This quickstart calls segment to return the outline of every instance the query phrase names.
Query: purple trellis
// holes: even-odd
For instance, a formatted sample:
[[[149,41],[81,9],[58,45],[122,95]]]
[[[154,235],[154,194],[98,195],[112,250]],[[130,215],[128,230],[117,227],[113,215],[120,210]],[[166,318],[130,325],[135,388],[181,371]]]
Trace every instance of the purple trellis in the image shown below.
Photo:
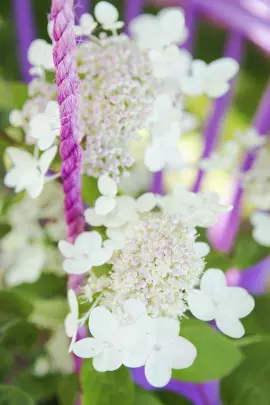
[[[31,0],[13,0],[12,7],[13,5],[13,13],[17,35],[17,46],[20,65],[21,76],[24,82],[29,83],[31,79],[29,72],[31,66],[29,62],[28,63],[27,52],[30,44],[36,37],[36,31],[34,21],[33,19],[32,2]]]

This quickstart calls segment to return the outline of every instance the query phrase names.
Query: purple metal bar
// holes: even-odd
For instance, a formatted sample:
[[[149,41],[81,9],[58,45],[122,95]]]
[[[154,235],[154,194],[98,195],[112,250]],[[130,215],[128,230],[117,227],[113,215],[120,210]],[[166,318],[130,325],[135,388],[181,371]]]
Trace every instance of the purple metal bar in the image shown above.
[[[211,108],[204,132],[204,138],[205,146],[202,157],[205,158],[210,156],[218,141],[222,126],[225,115],[232,101],[234,93],[236,83],[236,79],[234,79],[231,84],[230,89],[224,96],[220,98],[213,102]],[[225,52],[225,56],[233,58],[240,63],[242,58],[243,50],[243,38],[237,32],[233,32],[229,34],[229,39],[226,48]],[[204,170],[199,169],[197,177],[195,183],[193,187],[193,191],[197,192],[200,188],[204,173]]]
[[[74,6],[75,14],[75,19],[76,23],[78,23],[82,14],[87,13],[88,13],[91,7],[91,0],[75,0],[75,8]]]
[[[153,174],[153,181],[151,186],[151,190],[154,194],[163,195],[165,194],[164,189],[163,177],[163,173],[164,172],[160,171]]]
[[[192,53],[194,42],[196,32],[197,16],[196,8],[192,3],[188,3],[185,8],[185,15],[186,25],[188,32],[188,36],[186,41],[185,42],[181,47]]]
[[[124,16],[125,26],[125,31],[128,35],[129,34],[129,30],[128,29],[129,23],[143,11],[144,4],[144,0],[125,0],[125,12]]]
[[[227,214],[223,214],[221,221],[209,231],[209,238],[215,248],[221,251],[228,252],[231,250],[240,225],[241,215],[241,206],[243,191],[240,184],[237,184],[232,199],[233,210]],[[270,82],[269,82],[262,98],[253,122],[253,125],[261,135],[266,134],[270,131]],[[247,154],[243,162],[241,169],[242,172],[249,170],[253,163],[255,155],[255,152]]]
[[[24,82],[29,83],[32,78],[29,72],[31,66],[28,60],[27,56],[27,52],[29,47],[31,43],[36,37],[36,29],[33,16],[32,9],[32,0],[13,0],[12,6],[13,8],[13,14],[16,28],[17,36],[17,44],[19,57],[21,76]]]

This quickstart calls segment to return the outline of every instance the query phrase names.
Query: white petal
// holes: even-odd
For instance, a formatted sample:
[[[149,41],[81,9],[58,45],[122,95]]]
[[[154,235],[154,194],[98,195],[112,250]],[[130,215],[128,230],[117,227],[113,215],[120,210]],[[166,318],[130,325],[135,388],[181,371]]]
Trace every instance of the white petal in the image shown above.
[[[60,111],[58,102],[52,100],[48,102],[45,108],[45,111],[46,115],[57,120],[61,119],[60,118]]]
[[[177,369],[184,369],[190,367],[193,363],[197,355],[197,351],[195,346],[189,341],[183,337],[179,336],[180,337],[177,337],[173,344],[170,348],[171,358],[171,364],[172,368]]]
[[[90,270],[92,266],[92,263],[87,259],[75,259],[77,260],[70,259],[66,259],[63,264],[63,269],[66,273],[71,274],[75,274],[80,275],[78,274],[83,274]]]
[[[33,65],[43,65],[44,61],[44,57],[46,53],[48,44],[45,40],[39,39],[35,39],[30,45],[28,50],[27,55],[29,62]]]
[[[117,211],[119,212],[119,216],[126,222],[131,222],[137,218],[136,207],[136,202],[133,197],[127,196],[119,196],[121,197],[117,197]]]
[[[250,314],[254,308],[255,304],[254,298],[243,288],[239,287],[228,287],[223,295],[222,293],[222,301],[219,303],[218,310],[224,311],[229,313],[238,318],[243,318]]]
[[[166,8],[159,12],[158,16],[161,28],[169,43],[179,43],[183,37],[183,31],[185,31],[185,23],[184,14],[180,8],[169,7],[171,8]]]
[[[71,338],[72,338],[74,334],[76,334],[78,327],[78,320],[77,318],[72,315],[74,314],[69,313],[65,319],[64,324],[65,331],[67,336]]]
[[[21,127],[23,124],[23,116],[21,111],[14,109],[16,110],[12,110],[9,116],[9,120],[11,125],[15,127]]]
[[[217,314],[216,319],[216,324],[219,329],[225,334],[233,338],[240,338],[245,334],[245,330],[242,324],[236,316],[231,315],[226,312],[221,312],[221,311]]]
[[[213,78],[207,85],[205,92],[209,97],[213,98],[217,98],[221,97],[228,92],[230,86],[229,85],[227,82],[221,82],[218,80],[215,81]]]
[[[172,371],[171,369],[170,360],[167,355],[164,351],[154,351],[149,357],[146,363],[145,370],[145,375],[147,380],[152,386],[157,387],[162,387],[166,386],[169,382],[171,378]]]
[[[58,242],[58,247],[62,255],[67,258],[71,258],[75,256],[76,249],[75,251],[74,246],[74,245],[66,241],[62,240]]]
[[[71,312],[75,317],[78,317],[79,311],[77,297],[75,293],[72,289],[69,289],[68,292],[68,301]]]
[[[6,150],[6,152],[9,158],[14,164],[18,165],[27,163],[35,160],[32,155],[28,152],[14,147],[8,147]]]
[[[155,206],[156,204],[156,199],[154,194],[149,192],[141,195],[136,201],[137,210],[142,213],[151,211]]]
[[[96,214],[101,215],[105,215],[109,213],[114,209],[116,205],[116,201],[114,197],[104,196],[102,196],[98,198],[95,203],[95,210]]]
[[[124,310],[134,321],[143,316],[147,315],[147,311],[144,304],[140,301],[135,299],[130,299],[126,301],[125,301],[123,305]]]
[[[200,258],[204,257],[209,254],[210,250],[210,248],[208,244],[204,242],[196,242],[195,245],[195,255]]]
[[[93,359],[93,365],[96,370],[100,372],[112,371],[116,370],[121,367],[122,363],[122,352],[112,347],[105,347],[104,350]]]
[[[213,302],[211,298],[206,292],[199,290],[192,290],[188,295],[187,301],[188,303],[189,309],[194,316],[199,319],[205,321],[209,321],[214,319],[215,317],[215,308]]]
[[[179,321],[171,318],[159,317],[161,318],[158,318],[154,319],[154,325],[156,337],[157,342],[162,345],[165,344],[173,339],[178,336],[180,329],[180,325]]]
[[[100,306],[93,309],[90,314],[89,321],[89,329],[92,335],[98,339],[105,341],[111,342],[114,338],[117,332],[117,321],[114,315],[106,308],[102,306]]]
[[[57,147],[56,145],[51,148],[47,150],[43,153],[39,159],[39,165],[41,172],[41,173],[45,175],[49,168],[57,152]]]
[[[85,338],[76,342],[73,346],[73,351],[76,356],[83,358],[91,358],[101,353],[104,347],[104,345],[99,340],[92,338]]]
[[[225,274],[220,269],[216,269],[213,268],[206,270],[202,277],[200,285],[201,290],[208,294],[215,300],[218,296],[221,291],[225,289],[227,284]]]
[[[92,225],[93,226],[99,226],[103,225],[104,217],[100,215],[96,214],[95,210],[92,208],[87,208],[85,212],[85,218],[88,224]]]
[[[258,227],[253,229],[252,235],[255,241],[259,244],[263,246],[270,247],[270,234],[269,230],[270,228],[266,221],[266,223],[263,225],[259,225]]]
[[[117,185],[112,178],[111,178],[106,174],[102,175],[101,175],[98,180],[98,188],[101,194],[105,195],[103,196],[107,196],[114,197],[117,193]]]
[[[97,231],[92,231],[88,232],[84,232],[79,235],[76,239],[75,244],[76,251],[79,256],[83,254],[87,254],[90,255],[90,252],[100,249],[102,243],[102,239],[100,235]]]
[[[95,250],[97,251],[92,251],[91,254],[91,261],[93,264],[93,266],[100,266],[104,264],[110,260],[112,256],[113,252],[113,250],[110,246],[106,246],[106,247]]]
[[[232,58],[226,57],[224,57],[212,62],[208,65],[207,74],[210,82],[212,77],[212,79],[217,79],[220,81],[227,81],[231,79],[238,73],[239,69],[239,65],[237,61]]]
[[[101,1],[99,2],[98,2],[94,9],[94,15],[97,21],[102,25],[107,25],[115,22],[118,20],[119,14],[117,8],[111,4],[105,1]]]
[[[41,193],[43,188],[44,182],[44,180],[42,176],[38,174],[34,179],[33,177],[33,182],[25,187],[27,191],[31,198],[37,198]]]
[[[165,165],[164,154],[161,148],[156,146],[157,145],[153,144],[151,145],[150,145],[146,148],[144,158],[144,162],[147,167],[151,172],[155,172],[159,171],[163,169]]]

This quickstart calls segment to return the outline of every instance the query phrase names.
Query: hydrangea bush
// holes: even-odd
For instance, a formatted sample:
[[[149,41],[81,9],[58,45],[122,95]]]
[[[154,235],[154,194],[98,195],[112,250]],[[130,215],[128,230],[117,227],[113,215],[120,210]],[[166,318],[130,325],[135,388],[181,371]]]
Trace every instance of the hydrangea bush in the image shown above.
[[[151,183],[151,178],[164,177],[188,167],[209,172],[221,170],[232,173],[240,184],[252,209],[249,221],[248,244],[257,261],[266,256],[269,245],[269,149],[266,136],[259,135],[253,126],[244,133],[239,131],[209,157],[195,163],[187,160],[179,147],[179,140],[199,127],[199,118],[187,111],[188,100],[201,96],[216,99],[226,94],[240,67],[234,59],[226,57],[208,63],[194,58],[181,46],[188,34],[181,8],[164,8],[157,15],[143,14],[134,19],[129,26],[130,37],[121,32],[124,26],[114,5],[103,1],[96,4],[93,16],[84,13],[76,26],[70,2],[54,1],[48,26],[49,42],[37,38],[28,50],[32,79],[28,86],[28,98],[21,109],[10,112],[10,124],[23,134],[23,143],[7,147],[4,158],[6,169],[4,185],[15,192],[9,194],[13,204],[4,202],[2,209],[6,214],[6,230],[1,242],[1,261],[4,272],[0,300],[7,309],[8,318],[3,320],[4,340],[9,343],[9,330],[22,323],[22,334],[33,328],[43,342],[17,367],[28,367],[30,375],[48,380],[50,389],[54,390],[55,379],[49,380],[55,373],[68,374],[57,389],[62,403],[103,404],[147,404],[152,394],[134,389],[130,374],[140,384],[133,371],[144,369],[145,378],[152,388],[166,387],[172,378],[197,383],[224,378],[245,360],[240,348],[248,344],[248,339],[260,341],[260,336],[250,333],[249,322],[244,319],[254,310],[255,300],[246,288],[237,281],[232,281],[233,266],[240,267],[238,255],[242,245],[236,240],[236,247],[230,255],[222,254],[208,244],[206,229],[214,230],[234,209],[229,200],[222,202],[217,194],[206,190],[195,192],[176,182],[166,193],[161,184]],[[253,154],[254,162],[248,171],[243,171],[239,162],[249,153]],[[67,275],[67,305],[61,298]],[[19,377],[15,374],[14,384],[23,387]],[[71,121],[71,132],[64,132]],[[249,337],[244,337],[246,324]],[[70,374],[73,368],[78,377]],[[60,80],[61,73],[67,76]]]

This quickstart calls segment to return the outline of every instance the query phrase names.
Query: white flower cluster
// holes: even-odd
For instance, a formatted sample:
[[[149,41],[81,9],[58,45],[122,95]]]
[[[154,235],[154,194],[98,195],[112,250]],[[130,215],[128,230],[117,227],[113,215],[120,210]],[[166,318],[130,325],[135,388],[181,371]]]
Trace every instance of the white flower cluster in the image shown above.
[[[225,142],[222,146],[221,150],[213,152],[210,157],[202,159],[199,164],[199,167],[206,171],[216,170],[220,170],[233,173],[237,173],[239,170],[239,163],[243,156],[244,152],[249,152],[264,145],[266,141],[265,137],[259,135],[255,128],[251,127],[244,132],[238,131],[240,130],[235,131],[233,138]]]
[[[79,234],[73,245],[65,241],[59,241],[59,248],[65,259],[63,265],[64,271],[70,274],[88,274],[88,280],[82,291],[82,297],[90,306],[89,310],[80,320],[78,314],[78,305],[74,291],[68,293],[71,311],[66,320],[66,331],[71,340],[71,350],[78,356],[84,358],[93,358],[94,368],[98,371],[114,371],[122,365],[129,367],[145,367],[146,378],[155,387],[165,386],[171,378],[172,369],[182,369],[192,365],[197,355],[194,345],[179,335],[179,320],[189,311],[199,319],[207,321],[215,319],[218,328],[227,335],[239,339],[244,333],[244,329],[239,319],[251,312],[254,306],[254,299],[244,289],[226,286],[225,277],[222,271],[217,269],[209,269],[202,276],[205,265],[204,258],[210,251],[206,243],[196,241],[197,235],[196,226],[210,226],[215,222],[216,213],[230,210],[232,207],[219,204],[218,197],[211,193],[192,193],[176,184],[171,195],[158,197],[151,193],[145,193],[136,199],[125,195],[118,195],[117,185],[107,174],[99,176],[98,185],[101,196],[97,199],[93,208],[86,209],[85,216],[88,223],[95,227],[106,226],[106,237],[100,228]],[[77,329],[88,320],[91,336],[76,342]],[[200,289],[195,288],[200,284]]]
[[[38,199],[32,199],[26,195],[22,201],[12,205],[8,212],[7,223],[12,229],[1,239],[0,248],[1,271],[5,270],[4,277],[5,281],[8,286],[17,285],[21,283],[35,283],[39,278],[43,269],[46,268],[54,271],[58,269],[60,265],[59,255],[53,243],[49,244],[49,239],[53,242],[57,241],[65,235],[65,224],[63,214],[63,195],[60,186],[54,183],[47,183],[44,192]]]
[[[83,172],[97,179],[99,195],[92,207],[85,209],[86,228],[73,243],[63,240],[62,199],[47,192],[38,203],[27,197],[12,215],[10,223],[13,229],[6,237],[7,244],[20,242],[23,250],[9,266],[8,276],[13,284],[23,281],[34,282],[38,277],[47,257],[42,225],[53,240],[59,240],[59,249],[64,257],[63,269],[66,274],[86,275],[87,280],[81,290],[81,296],[89,306],[89,310],[80,318],[79,303],[73,289],[68,290],[69,313],[65,321],[66,334],[71,339],[70,350],[80,357],[93,359],[94,368],[99,371],[113,371],[124,365],[128,367],[145,367],[146,378],[154,387],[163,387],[169,382],[173,369],[182,369],[192,366],[197,354],[195,346],[179,334],[181,319],[189,313],[204,321],[215,320],[218,328],[227,335],[238,339],[245,333],[240,319],[253,310],[254,300],[244,289],[227,287],[222,270],[209,269],[203,274],[205,266],[204,258],[209,252],[208,244],[198,241],[197,227],[208,227],[214,224],[218,213],[228,211],[233,207],[220,204],[218,196],[213,193],[193,193],[176,184],[170,195],[158,196],[151,192],[141,193],[145,179],[137,179],[133,189],[134,197],[122,193],[123,180],[136,162],[132,149],[137,139],[145,134],[144,164],[151,173],[166,169],[178,169],[185,164],[179,155],[178,144],[180,136],[197,126],[195,118],[185,111],[185,97],[205,95],[214,98],[221,97],[228,90],[230,80],[237,74],[238,66],[234,60],[226,57],[208,64],[198,60],[193,60],[190,54],[178,47],[187,36],[183,12],[178,8],[164,9],[155,16],[145,15],[136,18],[131,25],[132,38],[116,32],[123,27],[116,8],[103,0],[95,7],[93,16],[84,13],[74,31],[80,38],[77,51],[78,68],[81,81],[79,98],[82,146],[84,150]],[[19,192],[25,190],[32,199],[38,197],[48,181],[59,177],[49,168],[56,154],[61,123],[55,85],[48,82],[49,73],[53,70],[51,44],[37,40],[30,47],[28,57],[33,66],[31,72],[35,77],[29,86],[30,98],[21,111],[14,110],[10,116],[11,124],[24,129],[29,150],[33,144],[34,153],[11,147],[7,149],[7,155],[12,164],[5,177],[5,185]],[[76,342],[78,328],[88,322],[91,336]],[[258,147],[257,136],[251,134],[248,143]],[[23,212],[29,210],[26,231]],[[47,29],[52,40],[52,23]],[[93,35],[97,27],[102,33],[97,36]],[[24,272],[26,266],[31,266],[31,272]],[[26,279],[17,275],[27,273]],[[50,183],[46,187],[58,187]]]
[[[185,40],[187,33],[183,12],[180,8],[172,8],[164,9],[155,16],[149,15],[142,15],[133,20],[130,27],[131,37],[116,32],[123,27],[123,22],[118,20],[119,16],[116,8],[108,2],[100,1],[94,9],[94,17],[89,14],[82,14],[79,25],[74,27],[76,35],[82,38],[78,45],[77,56],[81,84],[80,91],[81,136],[84,141],[84,170],[86,174],[96,177],[106,173],[119,183],[122,173],[127,173],[136,161],[133,153],[133,145],[140,136],[141,130],[147,130],[148,136],[143,162],[152,173],[163,169],[176,170],[184,164],[178,149],[178,143],[180,136],[194,128],[197,124],[195,118],[185,111],[185,97],[206,94],[213,98],[222,96],[229,89],[229,81],[238,73],[238,65],[233,59],[223,58],[208,65],[199,60],[193,60],[191,55],[177,46]],[[59,133],[59,111],[56,100],[56,85],[48,82],[46,71],[53,71],[52,56],[53,45],[43,40],[34,40],[29,49],[28,58],[33,67],[30,72],[35,76],[29,87],[29,94],[32,99],[27,101],[21,112],[13,111],[10,122],[25,129],[27,143],[36,143],[42,151],[54,144]],[[52,22],[48,27],[49,36],[52,40]],[[94,35],[96,28],[103,30],[98,36]],[[107,30],[113,34],[108,36]]]

